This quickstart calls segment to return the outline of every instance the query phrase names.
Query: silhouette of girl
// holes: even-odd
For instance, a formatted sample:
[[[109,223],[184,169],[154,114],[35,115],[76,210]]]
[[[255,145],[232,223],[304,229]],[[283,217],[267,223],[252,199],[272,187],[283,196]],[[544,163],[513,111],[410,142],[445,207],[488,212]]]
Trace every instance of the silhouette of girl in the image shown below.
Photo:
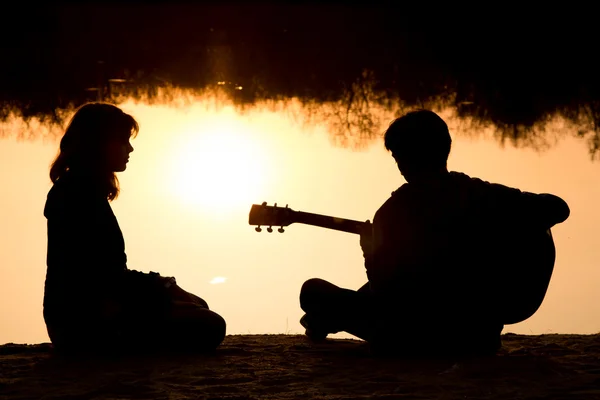
[[[50,169],[50,176],[53,186],[48,194],[44,214],[47,219],[48,246],[47,251],[47,269],[44,298],[44,317],[50,339],[58,351],[87,351],[95,349],[139,349],[143,351],[156,348],[207,351],[213,350],[224,340],[226,324],[221,316],[210,310],[205,301],[179,287],[174,278],[161,276],[157,273],[144,273],[127,268],[123,236],[110,204],[119,194],[118,180],[115,173],[124,171],[133,148],[129,139],[137,135],[139,127],[135,119],[114,105],[103,103],[88,103],[79,108],[72,118],[60,142],[60,150]]]

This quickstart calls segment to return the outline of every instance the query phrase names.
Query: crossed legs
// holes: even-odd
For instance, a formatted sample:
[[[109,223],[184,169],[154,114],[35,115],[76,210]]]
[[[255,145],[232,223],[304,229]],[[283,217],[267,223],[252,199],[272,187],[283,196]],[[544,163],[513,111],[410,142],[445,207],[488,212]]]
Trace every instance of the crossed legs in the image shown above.
[[[364,340],[369,340],[372,336],[372,331],[374,316],[374,303],[370,291],[368,283],[364,285],[357,291],[339,287],[325,280],[314,278],[306,281],[303,285],[300,292],[300,305],[305,314],[301,321],[302,325],[306,328],[308,336],[315,340],[323,339],[329,334],[344,331],[356,336]]]

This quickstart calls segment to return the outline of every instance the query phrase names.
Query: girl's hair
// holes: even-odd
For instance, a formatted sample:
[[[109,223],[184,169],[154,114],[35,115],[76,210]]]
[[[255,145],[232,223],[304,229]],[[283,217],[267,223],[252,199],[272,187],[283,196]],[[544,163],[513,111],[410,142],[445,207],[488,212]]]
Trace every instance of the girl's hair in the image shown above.
[[[136,136],[139,131],[138,122],[130,115],[125,113],[118,107],[108,103],[92,102],[81,106],[75,113],[71,119],[60,142],[59,153],[52,163],[50,170],[50,179],[54,183],[63,177],[67,171],[86,171],[99,178],[101,182],[98,182],[106,192],[107,199],[114,200],[119,194],[119,182],[114,172],[106,168],[108,144],[114,141],[128,141],[132,136]]]

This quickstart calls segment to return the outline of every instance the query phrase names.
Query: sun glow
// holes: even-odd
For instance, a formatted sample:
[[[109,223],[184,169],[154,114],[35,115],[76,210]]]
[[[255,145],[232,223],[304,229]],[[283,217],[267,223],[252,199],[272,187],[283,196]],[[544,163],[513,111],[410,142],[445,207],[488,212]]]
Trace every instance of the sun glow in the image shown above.
[[[226,214],[238,208],[247,209],[261,192],[266,182],[265,152],[264,147],[257,139],[257,135],[238,117],[227,115],[226,117],[216,118],[205,124],[198,124],[185,133],[173,158],[173,175],[174,193],[180,201],[214,215]]]

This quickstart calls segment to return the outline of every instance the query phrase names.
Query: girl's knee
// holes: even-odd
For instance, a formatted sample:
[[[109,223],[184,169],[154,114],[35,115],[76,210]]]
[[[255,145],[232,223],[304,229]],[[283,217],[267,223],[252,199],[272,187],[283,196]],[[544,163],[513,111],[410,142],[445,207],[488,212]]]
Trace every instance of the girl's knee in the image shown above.
[[[222,316],[208,309],[199,308],[195,315],[180,319],[175,322],[176,327],[175,332],[175,340],[185,347],[192,349],[207,351],[213,350],[220,345],[226,335],[226,322]]]
[[[212,311],[208,310],[210,314],[210,317],[206,317],[207,319],[207,330],[211,330],[211,335],[218,341],[217,345],[221,343],[225,337],[226,333],[226,322],[224,318],[218,314]]]

